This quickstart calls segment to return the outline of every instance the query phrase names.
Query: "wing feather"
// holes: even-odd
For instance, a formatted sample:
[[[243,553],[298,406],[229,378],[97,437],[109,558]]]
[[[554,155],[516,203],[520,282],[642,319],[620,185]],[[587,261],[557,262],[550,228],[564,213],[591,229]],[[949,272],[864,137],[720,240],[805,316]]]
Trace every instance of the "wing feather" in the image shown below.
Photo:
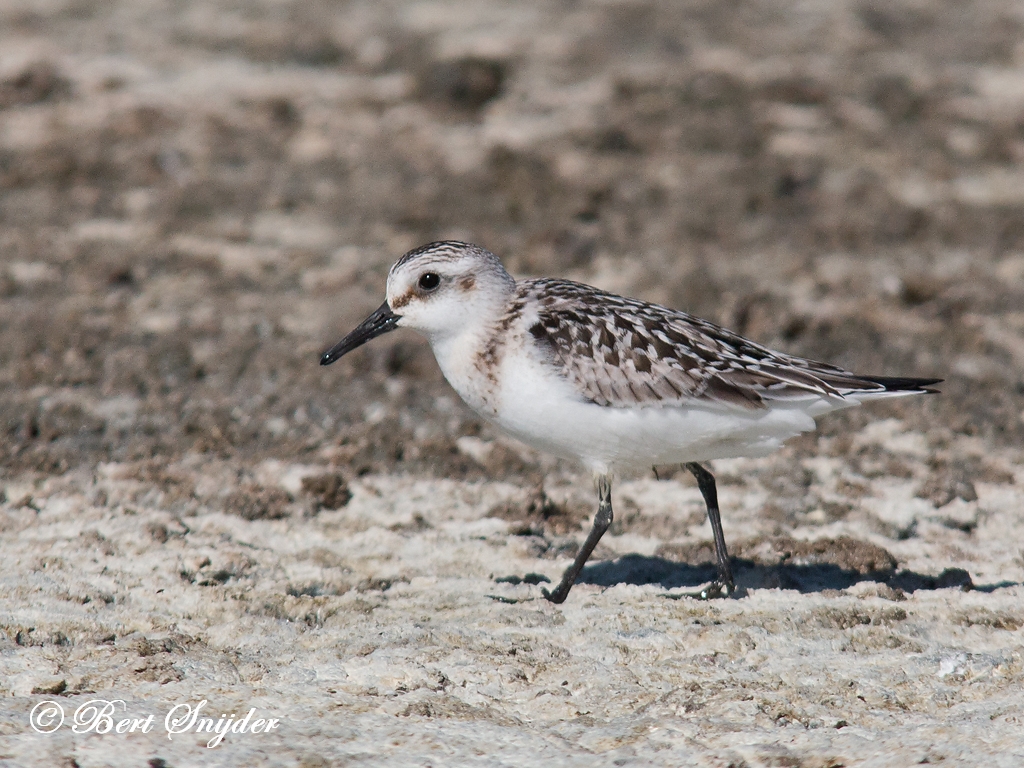
[[[809,399],[843,400],[847,395],[923,390],[926,380],[861,377],[835,366],[775,352],[716,325],[683,312],[640,301],[624,298],[570,281],[539,279],[519,283],[520,297],[538,310],[529,321],[529,335],[559,372],[573,384],[582,397],[600,405],[618,407],[696,403],[763,410],[770,401]]]

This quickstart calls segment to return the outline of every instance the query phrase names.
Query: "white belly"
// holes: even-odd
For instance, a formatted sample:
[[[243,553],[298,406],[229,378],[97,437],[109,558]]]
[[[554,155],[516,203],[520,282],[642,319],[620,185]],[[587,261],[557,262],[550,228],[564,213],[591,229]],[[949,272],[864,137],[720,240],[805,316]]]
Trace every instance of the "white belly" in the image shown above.
[[[714,404],[677,406],[606,407],[584,400],[567,380],[562,378],[530,348],[519,337],[506,348],[495,370],[483,371],[477,363],[479,345],[476,339],[463,339],[461,344],[434,344],[434,350],[442,370],[451,385],[474,411],[506,432],[533,447],[564,458],[578,460],[595,473],[722,458],[763,456],[777,449],[787,439],[815,428],[814,416],[839,407],[858,404],[854,399],[841,404],[817,398],[791,403],[773,403],[771,408],[743,409]]]
[[[507,357],[502,367],[495,413],[481,413],[493,423],[529,445],[562,457],[578,460],[596,473],[608,473],[620,468],[645,468],[655,465],[744,456],[762,456],[778,448],[784,440],[815,428],[815,420],[800,407],[732,411],[719,407],[647,407],[621,408],[601,406],[582,400],[569,384],[540,362],[521,355]]]

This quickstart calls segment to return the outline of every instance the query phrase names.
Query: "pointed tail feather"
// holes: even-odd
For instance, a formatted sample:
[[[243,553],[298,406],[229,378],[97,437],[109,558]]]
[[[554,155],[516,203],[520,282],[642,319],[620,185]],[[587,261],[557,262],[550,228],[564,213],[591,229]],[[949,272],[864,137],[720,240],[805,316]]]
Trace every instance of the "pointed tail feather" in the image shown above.
[[[940,383],[944,380],[937,378],[918,378],[896,377],[866,376],[858,376],[859,379],[882,386],[888,392],[927,393],[939,393],[939,390],[931,388],[931,385]]]

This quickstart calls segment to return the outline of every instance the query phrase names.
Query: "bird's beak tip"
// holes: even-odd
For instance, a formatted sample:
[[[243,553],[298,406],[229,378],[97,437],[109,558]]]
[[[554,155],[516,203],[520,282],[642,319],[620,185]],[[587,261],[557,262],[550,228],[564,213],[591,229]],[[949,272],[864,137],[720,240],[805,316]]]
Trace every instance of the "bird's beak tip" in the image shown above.
[[[394,329],[400,317],[392,312],[388,303],[384,302],[381,306],[343,339],[320,356],[320,365],[325,366],[333,363],[349,352],[365,343],[371,339],[388,332]]]

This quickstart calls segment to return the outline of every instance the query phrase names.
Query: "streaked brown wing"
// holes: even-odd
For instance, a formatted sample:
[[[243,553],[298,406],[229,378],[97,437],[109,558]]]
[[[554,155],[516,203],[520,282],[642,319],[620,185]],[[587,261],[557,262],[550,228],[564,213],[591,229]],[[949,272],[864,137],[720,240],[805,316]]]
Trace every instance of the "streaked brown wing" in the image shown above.
[[[833,366],[777,353],[718,326],[683,313],[652,304],[615,296],[581,284],[555,280],[532,280],[520,285],[530,303],[540,309],[528,332],[565,377],[571,381],[583,397],[603,406],[668,405],[697,401],[755,409],[767,407],[765,401],[812,397],[839,398],[850,392],[886,391],[884,386]]]

